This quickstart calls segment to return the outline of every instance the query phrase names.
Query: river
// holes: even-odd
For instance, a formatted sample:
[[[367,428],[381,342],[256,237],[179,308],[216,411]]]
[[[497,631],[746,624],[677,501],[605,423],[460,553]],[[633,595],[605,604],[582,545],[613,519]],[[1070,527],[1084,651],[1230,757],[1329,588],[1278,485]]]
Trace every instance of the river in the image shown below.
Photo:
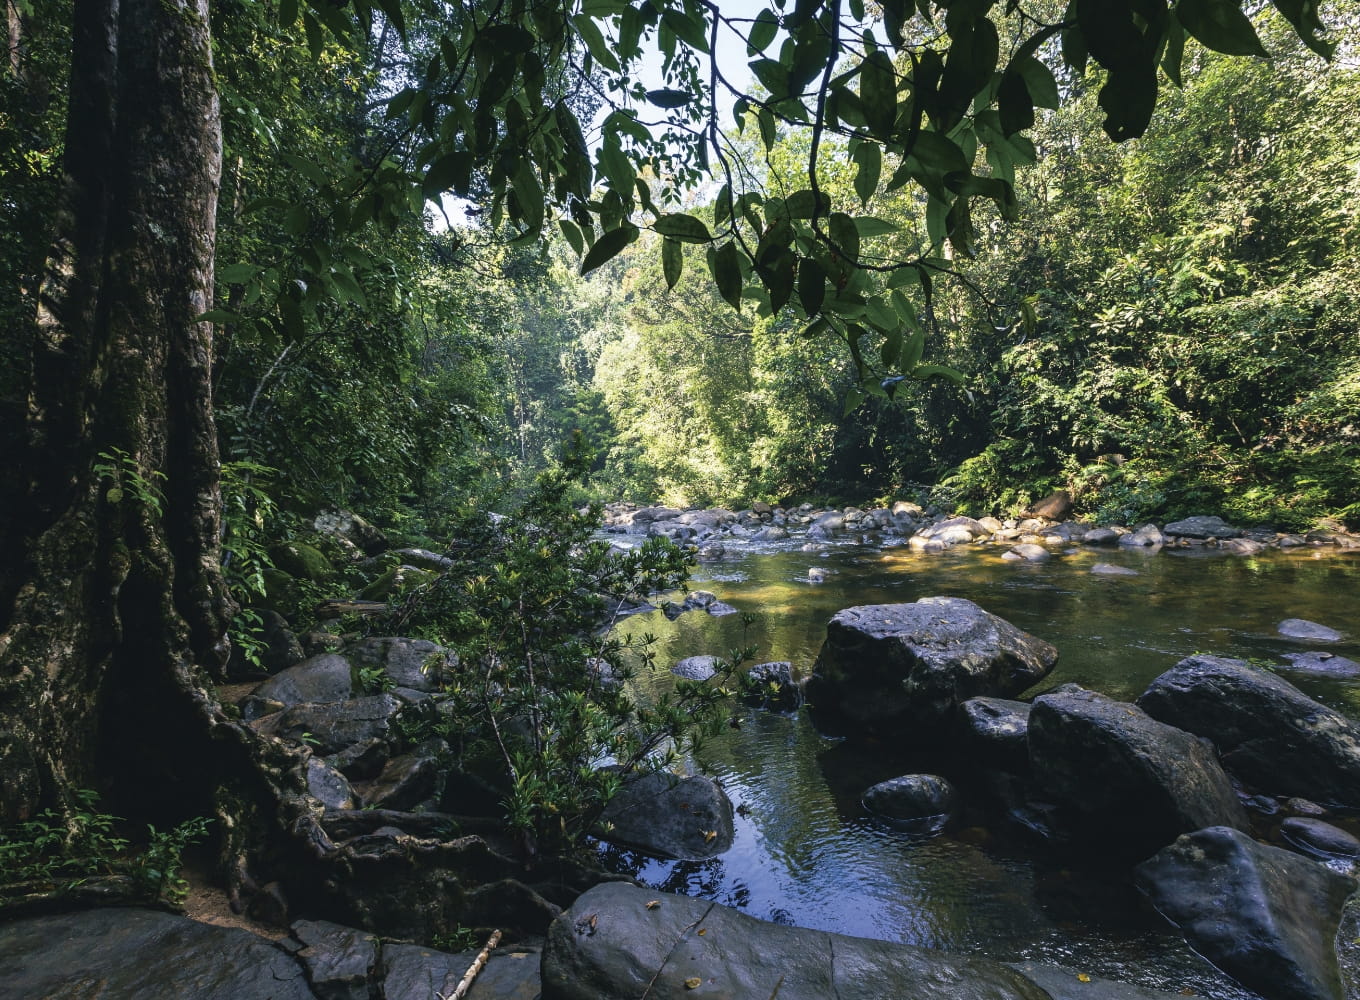
[[[970,811],[938,837],[914,838],[869,815],[859,802],[863,790],[875,782],[916,770],[950,774],[950,760],[902,753],[890,745],[855,746],[820,736],[806,716],[740,710],[733,728],[701,749],[694,766],[721,780],[738,809],[736,843],[730,852],[707,862],[660,862],[617,848],[601,848],[606,862],[661,889],[717,900],[764,919],[1014,961],[1033,960],[1154,988],[1228,1000],[1253,998],[1196,956],[1132,888],[1125,873],[1067,859],[990,816]],[[1283,654],[1318,648],[1282,638],[1275,627],[1284,618],[1304,618],[1354,633],[1360,586],[1360,555],[1313,549],[1231,556],[1204,549],[1129,550],[1078,548],[1041,563],[1003,562],[998,548],[958,546],[934,555],[841,542],[804,552],[797,540],[781,545],[754,545],[696,569],[690,587],[710,591],[756,620],[691,611],[672,622],[657,612],[625,619],[619,631],[658,635],[661,671],[682,657],[755,646],[758,662],[788,659],[801,674],[811,671],[829,619],[838,609],[860,604],[907,602],[933,595],[965,597],[1059,648],[1059,665],[1029,696],[1070,681],[1130,701],[1155,677],[1189,654],[1202,652],[1284,664]],[[1360,681],[1316,678],[1281,669],[1281,674],[1314,697],[1360,718]],[[1360,999],[1360,916],[1353,904],[1340,935],[1350,1000]],[[1097,562],[1127,567],[1138,575],[1113,576],[1090,573]],[[1360,660],[1360,643],[1327,646],[1338,655]]]

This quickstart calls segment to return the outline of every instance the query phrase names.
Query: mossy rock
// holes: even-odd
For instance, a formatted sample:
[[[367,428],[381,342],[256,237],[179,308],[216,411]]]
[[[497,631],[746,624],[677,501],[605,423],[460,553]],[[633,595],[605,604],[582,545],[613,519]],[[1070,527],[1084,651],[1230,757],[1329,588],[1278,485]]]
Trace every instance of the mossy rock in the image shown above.
[[[296,578],[316,582],[323,582],[334,576],[334,569],[330,561],[316,548],[304,542],[292,541],[277,544],[270,549],[270,555],[274,562],[275,566]]]
[[[251,602],[254,606],[273,611],[286,616],[296,610],[302,601],[301,591],[296,579],[282,569],[271,567],[263,570],[262,575],[266,592]]]
[[[404,592],[412,588],[426,583],[436,578],[437,573],[411,566],[402,565],[391,567],[360,590],[359,596],[362,600],[373,601],[387,600],[394,594]]]

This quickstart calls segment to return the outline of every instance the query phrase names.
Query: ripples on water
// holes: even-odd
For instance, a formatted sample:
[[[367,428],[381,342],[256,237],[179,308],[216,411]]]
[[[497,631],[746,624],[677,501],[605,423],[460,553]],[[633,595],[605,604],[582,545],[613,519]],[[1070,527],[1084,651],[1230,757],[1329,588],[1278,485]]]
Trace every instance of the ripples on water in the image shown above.
[[[821,738],[805,717],[746,710],[736,728],[706,746],[696,766],[721,780],[739,810],[736,844],[726,855],[704,862],[663,862],[616,848],[602,848],[606,862],[657,888],[717,900],[762,919],[985,956],[1002,961],[1032,960],[1176,993],[1234,1000],[1253,997],[1199,959],[1140,899],[1123,872],[1095,873],[1021,842],[968,812],[942,836],[916,839],[866,814],[858,798],[874,782],[912,771],[949,771],[948,762],[900,754],[891,746],[856,747]],[[1360,554],[1284,552],[1245,558],[1192,550],[1134,551],[1081,549],[1039,564],[1002,562],[999,549],[957,548],[930,555],[841,544],[806,552],[768,547],[698,568],[690,584],[758,617],[748,628],[734,615],[716,619],[696,610],[671,623],[658,613],[628,619],[619,631],[659,635],[661,669],[685,656],[756,646],[758,661],[789,660],[800,673],[810,672],[831,614],[851,605],[910,601],[936,595],[965,597],[1060,649],[1058,668],[1028,695],[1071,681],[1131,701],[1158,675],[1194,651],[1282,663],[1282,654],[1315,647],[1278,637],[1274,626],[1284,618],[1304,618],[1354,632],[1360,591]],[[1280,671],[1311,695],[1353,716],[1360,716],[1360,685]],[[1340,938],[1350,1000],[1360,999],[1360,916],[1352,906]],[[1139,576],[1093,576],[1096,561],[1137,569]],[[1360,659],[1360,646],[1353,642],[1327,646],[1339,654]],[[826,574],[818,583],[808,577],[810,568]]]

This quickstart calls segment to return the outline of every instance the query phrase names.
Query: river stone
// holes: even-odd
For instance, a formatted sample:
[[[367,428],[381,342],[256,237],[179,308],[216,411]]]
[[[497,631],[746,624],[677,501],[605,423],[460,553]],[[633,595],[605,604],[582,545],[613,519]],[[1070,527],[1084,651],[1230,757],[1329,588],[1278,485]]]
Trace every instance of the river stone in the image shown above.
[[[1109,527],[1098,527],[1085,532],[1081,537],[1082,542],[1089,545],[1116,544],[1121,536],[1121,532]]]
[[[1218,544],[1222,550],[1236,555],[1249,556],[1260,553],[1267,547],[1265,543],[1257,540],[1246,538],[1232,538],[1223,540]]]
[[[386,944],[383,949],[382,996],[385,1000],[433,1000],[438,997],[451,996],[477,956],[476,950],[452,954],[408,944]],[[540,989],[540,949],[532,946],[518,945],[494,950],[466,995],[467,1000],[537,1000]]]
[[[802,689],[793,676],[792,662],[787,661],[776,661],[754,665],[747,673],[748,683],[744,699],[749,703],[777,711],[796,711],[803,702]]]
[[[550,926],[543,958],[543,1000],[686,1000],[704,996],[758,1000],[778,996],[778,1000],[1037,1000],[1049,1000],[1049,995],[1021,974],[988,960],[948,955],[928,949],[764,922],[710,901],[667,894],[620,883],[605,883],[588,891]]]
[[[300,704],[261,719],[252,724],[261,733],[307,743],[320,755],[331,755],[365,741],[384,738],[390,729],[391,721],[403,704],[389,693],[327,704]],[[349,773],[347,768],[336,762],[337,767]]]
[[[1210,739],[1221,753],[1224,765],[1258,790],[1281,796],[1303,796],[1328,804],[1360,808],[1360,726],[1304,694],[1274,673],[1249,666],[1244,661],[1198,654],[1188,658],[1154,680],[1137,702],[1152,717]]]
[[[1072,496],[1065,490],[1057,490],[1035,504],[1030,508],[1030,513],[1033,517],[1042,518],[1053,521],[1061,521],[1071,512],[1073,505]]]
[[[1287,664],[1282,664],[1279,669],[1286,669],[1314,675],[1347,678],[1360,676],[1360,664],[1355,661],[1329,652],[1310,651],[1306,652],[1283,654]]]
[[[1153,719],[1136,706],[1078,689],[1037,697],[1029,717],[1028,745],[1035,786],[1042,798],[1055,806],[1077,833],[1097,838],[1101,847],[1144,858],[1182,834],[1216,824],[1247,830],[1249,822],[1230,782],[1209,748],[1194,736]]]
[[[955,721],[958,704],[977,696],[1013,697],[1049,674],[1057,660],[1057,649],[964,599],[932,596],[910,604],[859,606],[841,610],[832,619],[805,693],[819,724],[861,732],[881,732],[911,743],[928,742]]]
[[[702,860],[720,855],[731,848],[735,835],[733,806],[725,793],[714,779],[703,776],[680,777],[662,770],[637,776],[627,781],[604,809],[596,835],[607,841],[634,848],[651,855],[682,860]]]
[[[953,785],[943,777],[927,774],[913,774],[898,777],[874,785],[864,793],[863,804],[871,812],[890,819],[913,820],[950,814],[955,807],[956,795]]]
[[[1165,545],[1166,539],[1162,532],[1154,524],[1146,524],[1131,532],[1120,536],[1117,541],[1119,545],[1127,547],[1151,547]]]
[[[345,648],[344,655],[357,669],[381,669],[391,680],[394,686],[424,692],[435,692],[441,689],[441,681],[452,676],[458,665],[458,658],[452,651],[427,640],[398,637],[375,637],[361,640]]]
[[[999,698],[980,697],[967,700],[960,705],[963,722],[969,744],[983,760],[1009,770],[1023,770],[1028,760],[1028,724],[1031,707],[1028,703]]]
[[[1225,539],[1239,537],[1243,530],[1228,525],[1222,518],[1215,516],[1196,515],[1165,525],[1163,530],[1166,535],[1171,536],[1198,539]]]
[[[0,995],[17,998],[98,998],[102,1000],[141,1000],[156,997],[182,997],[197,1000],[316,1000],[302,966],[272,942],[242,929],[214,926],[167,913],[135,908],[107,908],[0,923]]]
[[[671,672],[677,676],[686,679],[700,682],[708,680],[715,676],[720,659],[716,656],[708,655],[700,655],[685,658],[677,662]]]
[[[1193,949],[1243,985],[1270,1000],[1344,1000],[1335,944],[1343,906],[1356,887],[1355,881],[1313,861],[1281,849],[1259,844],[1244,833],[1224,827],[1212,827],[1184,836],[1135,869],[1135,882],[1161,913],[1180,928]]]
[[[305,703],[322,703],[342,701],[352,698],[353,690],[351,665],[345,657],[334,653],[325,653],[302,661],[286,669],[260,684],[242,704],[243,716],[248,719],[257,718],[261,715],[255,706],[272,701],[287,706]]]
[[[1124,577],[1141,575],[1137,571],[1131,568],[1108,563],[1101,562],[1093,565],[1090,570],[1090,574],[1097,575],[1115,577],[1116,576]]]
[[[405,754],[387,761],[378,777],[360,786],[358,790],[367,806],[398,811],[409,811],[433,797],[437,791],[440,768],[439,762],[434,757]]]
[[[1360,841],[1349,833],[1320,819],[1308,817],[1289,817],[1281,823],[1280,834],[1289,844],[1306,854],[1325,860],[1351,860],[1360,859]]]
[[[1303,619],[1292,618],[1281,621],[1276,628],[1279,634],[1289,638],[1325,642],[1334,642],[1339,641],[1345,637],[1343,633],[1323,625]]]
[[[937,522],[920,529],[913,538],[918,538],[924,541],[936,541],[945,546],[971,542],[976,539],[988,536],[991,532],[977,520],[964,516],[958,516]]]
[[[348,779],[336,768],[320,758],[312,757],[307,760],[306,780],[309,794],[318,800],[325,808],[349,810],[356,808],[356,803],[354,791]]]
[[[1031,543],[1022,543],[1015,546],[1006,553],[1007,556],[1012,556],[1019,560],[1028,561],[1043,561],[1048,559],[1052,556],[1043,545]]]
[[[313,991],[323,1000],[369,1000],[369,975],[378,958],[377,938],[373,934],[327,921],[299,920],[292,924],[293,935],[303,946],[296,956],[306,967]]]

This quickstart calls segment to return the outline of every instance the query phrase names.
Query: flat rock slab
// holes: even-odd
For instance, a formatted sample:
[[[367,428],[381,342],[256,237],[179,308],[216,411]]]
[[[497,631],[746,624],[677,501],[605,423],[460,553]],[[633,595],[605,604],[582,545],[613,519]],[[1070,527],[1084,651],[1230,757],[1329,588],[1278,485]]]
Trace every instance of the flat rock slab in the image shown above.
[[[1187,658],[1154,680],[1137,702],[1150,716],[1213,741],[1226,767],[1260,790],[1275,795],[1304,797],[1328,804],[1360,808],[1360,727],[1343,715],[1312,699],[1275,674],[1229,658],[1200,655]]]
[[[1242,534],[1242,530],[1229,525],[1217,516],[1197,515],[1165,525],[1164,530],[1165,535],[1198,539],[1223,539],[1234,538]]]
[[[767,923],[715,903],[617,883],[605,883],[587,892],[551,926],[543,958],[543,1000],[696,1000],[703,997],[798,1000],[1051,1000],[1050,995],[1025,976],[997,963],[898,944]]]
[[[0,925],[0,995],[17,998],[78,997],[105,1000],[143,1000],[160,997],[181,997],[196,1000],[316,1000],[301,964],[271,942],[244,930],[207,925],[179,916],[145,909],[109,908],[29,919]]]
[[[1192,947],[1224,972],[1269,1000],[1344,1000],[1335,944],[1343,906],[1356,887],[1354,880],[1306,858],[1281,849],[1259,844],[1243,833],[1221,826],[1185,835],[1135,870],[1135,881],[1161,913],[1180,928]]]
[[[1184,1000],[1185,994],[1166,992],[1090,976],[1068,968],[1042,965],[1033,962],[1006,963],[1045,989],[1053,1000]]]
[[[828,622],[826,639],[805,692],[817,723],[827,728],[855,733],[879,731],[905,742],[926,743],[954,724],[959,704],[977,696],[1013,697],[1046,676],[1057,662],[1057,649],[965,599],[933,596],[913,603],[849,607],[839,612]]]
[[[389,944],[383,950],[382,996],[387,1000],[428,1000],[451,995],[475,959],[478,951],[471,951],[449,954],[413,945]],[[533,947],[511,947],[494,950],[466,996],[470,1000],[536,1000],[540,990],[540,950]]]

